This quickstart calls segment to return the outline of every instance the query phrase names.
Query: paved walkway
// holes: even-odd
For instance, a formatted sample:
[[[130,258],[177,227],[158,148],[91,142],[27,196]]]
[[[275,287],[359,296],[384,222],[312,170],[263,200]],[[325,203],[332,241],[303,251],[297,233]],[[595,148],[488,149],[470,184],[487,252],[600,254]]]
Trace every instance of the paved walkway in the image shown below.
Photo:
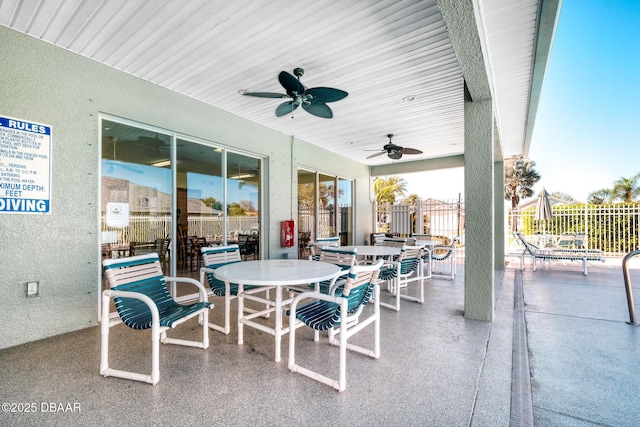
[[[94,327],[0,351],[0,403],[35,403],[35,413],[0,412],[0,426],[62,425],[207,425],[322,426],[333,424],[356,426],[497,426],[526,425],[511,423],[514,320],[514,285],[522,281],[531,385],[532,418],[536,426],[638,426],[640,415],[640,328],[626,323],[628,314],[620,265],[595,263],[583,277],[579,264],[556,263],[533,273],[529,267],[522,273],[512,267],[496,272],[496,315],[493,323],[464,319],[464,267],[459,265],[457,280],[427,280],[425,305],[403,301],[401,312],[382,309],[382,356],[378,361],[355,354],[348,354],[347,391],[339,393],[327,386],[288,371],[285,354],[281,363],[273,362],[273,337],[256,330],[245,328],[245,345],[236,345],[235,326],[229,336],[211,331],[211,347],[206,350],[161,345],[160,365],[161,379],[157,386],[99,376],[100,328]],[[150,361],[149,334],[120,327],[113,329],[110,355],[113,366],[147,371]],[[300,330],[300,354],[307,363],[333,370],[337,351]],[[194,321],[179,333],[194,338],[200,330]],[[51,404],[58,409],[79,403],[81,412],[51,411]],[[633,280],[640,287],[640,269],[633,271]],[[368,343],[371,336],[365,333],[354,342]],[[223,303],[218,299],[214,317],[221,314]]]
[[[640,426],[640,326],[628,325],[629,315],[620,260],[608,260],[606,264],[593,263],[588,276],[581,275],[579,263],[553,264],[533,272],[527,268],[522,275],[523,282],[535,426]],[[637,268],[638,262],[634,259],[630,270],[637,298],[640,298],[640,272]],[[640,306],[636,299],[636,315]]]

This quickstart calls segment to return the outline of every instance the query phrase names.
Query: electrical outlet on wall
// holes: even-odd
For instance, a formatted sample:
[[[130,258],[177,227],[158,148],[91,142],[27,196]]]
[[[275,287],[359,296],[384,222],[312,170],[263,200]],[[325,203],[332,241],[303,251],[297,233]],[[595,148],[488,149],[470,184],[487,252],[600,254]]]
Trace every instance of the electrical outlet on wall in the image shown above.
[[[30,281],[32,282],[27,282],[27,297],[34,297],[39,295],[39,282],[37,281]]]

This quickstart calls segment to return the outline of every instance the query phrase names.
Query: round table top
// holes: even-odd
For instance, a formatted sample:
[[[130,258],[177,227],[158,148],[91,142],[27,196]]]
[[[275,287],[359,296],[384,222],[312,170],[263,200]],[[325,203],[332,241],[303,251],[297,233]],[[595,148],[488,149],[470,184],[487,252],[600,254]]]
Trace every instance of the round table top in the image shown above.
[[[398,255],[402,252],[400,247],[383,246],[365,245],[353,245],[351,246],[341,246],[336,249],[351,251],[355,250],[358,255],[375,256],[389,256]]]
[[[271,286],[278,285],[284,286],[302,284],[331,279],[341,273],[341,269],[336,265],[325,262],[293,259],[273,259],[267,260],[245,261],[226,265],[216,269],[214,274],[217,279],[245,285]]]

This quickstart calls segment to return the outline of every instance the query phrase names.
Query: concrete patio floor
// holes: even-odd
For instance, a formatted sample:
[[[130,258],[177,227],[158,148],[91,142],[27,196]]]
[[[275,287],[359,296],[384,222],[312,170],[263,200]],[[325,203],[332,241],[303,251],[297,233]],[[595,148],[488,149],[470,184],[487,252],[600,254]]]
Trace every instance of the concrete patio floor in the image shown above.
[[[323,425],[507,426],[519,424],[511,421],[512,369],[514,326],[514,289],[521,284],[523,291],[530,373],[533,422],[539,426],[633,426],[640,420],[640,328],[627,324],[628,312],[620,263],[592,264],[588,276],[583,276],[579,265],[557,263],[534,272],[515,270],[517,262],[496,273],[496,316],[492,323],[464,319],[464,267],[459,264],[457,280],[430,279],[425,281],[426,303],[403,302],[400,313],[382,308],[382,356],[377,361],[351,352],[347,357],[347,390],[343,393],[286,369],[288,336],[283,337],[283,362],[273,362],[273,336],[245,327],[245,345],[237,346],[235,325],[228,337],[211,330],[209,350],[163,345],[160,350],[160,381],[156,386],[115,378],[104,378],[99,375],[100,327],[96,327],[0,350],[0,403],[35,404],[35,412],[17,413],[2,411],[0,422],[2,426],[61,425],[284,425],[318,426]],[[147,372],[150,366],[150,334],[120,326],[112,329],[110,359],[112,367]],[[298,361],[330,370],[337,365],[337,349],[327,345],[325,337],[313,343],[311,333],[301,329],[298,333]],[[194,320],[177,328],[173,335],[196,337],[200,329]],[[352,340],[362,344],[371,343],[371,331],[366,330]],[[219,320],[223,305],[222,300],[216,299],[212,316]],[[633,282],[640,285],[640,270],[632,268]]]

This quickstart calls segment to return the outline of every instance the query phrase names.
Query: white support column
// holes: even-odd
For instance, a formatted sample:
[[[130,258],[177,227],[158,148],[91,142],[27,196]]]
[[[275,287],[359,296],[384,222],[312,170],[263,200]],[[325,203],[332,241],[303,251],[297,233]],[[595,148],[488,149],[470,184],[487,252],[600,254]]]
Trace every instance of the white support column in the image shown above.
[[[504,196],[504,160],[494,162],[494,174],[495,218],[494,223],[495,245],[495,264],[497,270],[505,270],[505,247],[506,243],[505,234]]]
[[[473,102],[465,96],[465,202],[466,220],[465,237],[466,247],[465,270],[465,317],[479,320],[492,321],[494,316],[495,224],[494,148],[492,99]]]

